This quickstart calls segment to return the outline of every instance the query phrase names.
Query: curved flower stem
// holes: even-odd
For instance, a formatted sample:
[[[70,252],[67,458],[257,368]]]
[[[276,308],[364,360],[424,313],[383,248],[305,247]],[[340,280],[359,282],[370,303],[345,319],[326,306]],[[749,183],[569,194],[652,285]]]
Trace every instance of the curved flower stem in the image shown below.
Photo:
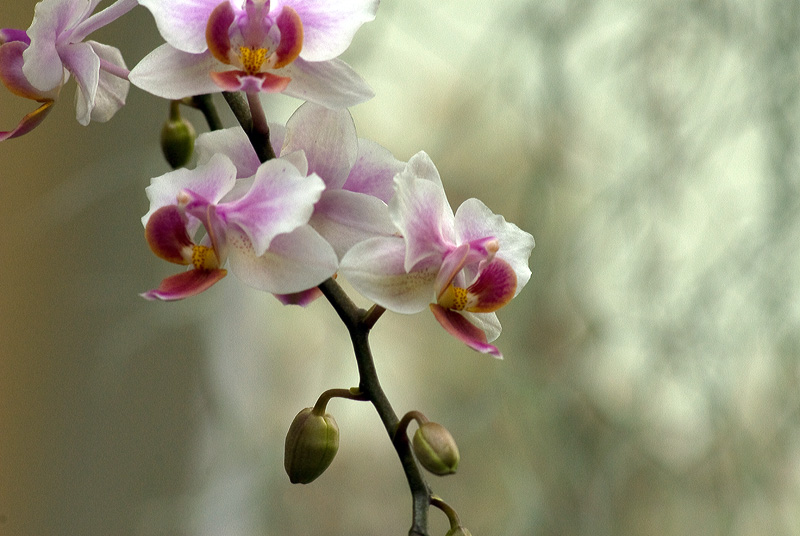
[[[223,128],[223,124],[220,118],[212,99],[212,95],[208,94],[203,94],[181,100],[181,103],[196,109],[202,113],[211,131],[219,130]]]
[[[245,98],[241,93],[229,92],[223,92],[223,96],[247,135],[261,163],[277,157],[270,143],[268,124],[258,94],[247,93]]]
[[[354,304],[335,280],[329,278],[318,287],[331,304],[346,326],[350,335],[354,350],[360,377],[359,390],[366,396],[376,409],[393,444],[404,470],[412,496],[412,525],[409,531],[409,536],[428,536],[428,513],[431,497],[431,491],[424,479],[411,450],[407,435],[396,433],[399,424],[399,420],[380,384],[368,340],[370,330],[380,315],[375,308],[365,311]]]

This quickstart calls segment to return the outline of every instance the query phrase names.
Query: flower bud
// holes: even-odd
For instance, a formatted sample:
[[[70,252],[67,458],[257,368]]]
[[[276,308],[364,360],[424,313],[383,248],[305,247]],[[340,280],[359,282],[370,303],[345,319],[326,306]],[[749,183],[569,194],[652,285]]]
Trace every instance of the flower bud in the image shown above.
[[[171,117],[164,124],[161,131],[161,147],[165,158],[172,168],[175,169],[186,165],[192,156],[196,134],[195,130],[191,123],[182,117]]]
[[[306,484],[311,482],[321,475],[332,462],[338,449],[339,441],[339,429],[334,419],[330,414],[318,415],[313,412],[313,408],[306,408],[299,412],[293,421],[286,436],[284,458],[284,467],[291,482]]]
[[[448,536],[472,536],[470,532],[466,528],[462,526],[458,526],[458,527],[452,529],[445,535]]]
[[[414,452],[421,465],[433,474],[442,476],[455,473],[460,459],[457,445],[448,430],[443,426],[434,422],[424,422],[419,427],[413,437],[412,444]]]

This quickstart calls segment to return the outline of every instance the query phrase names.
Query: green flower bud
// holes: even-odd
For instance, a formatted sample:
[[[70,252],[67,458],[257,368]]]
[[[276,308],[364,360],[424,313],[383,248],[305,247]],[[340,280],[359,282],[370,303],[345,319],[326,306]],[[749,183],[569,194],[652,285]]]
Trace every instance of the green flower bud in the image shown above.
[[[424,422],[419,427],[413,437],[412,444],[414,453],[422,466],[433,474],[442,476],[455,473],[460,459],[457,445],[448,430],[443,426],[434,422]]]
[[[161,147],[165,158],[172,168],[175,169],[186,165],[189,161],[193,152],[196,135],[196,131],[190,122],[180,116],[176,105],[171,111],[169,119],[164,123],[161,133]]]
[[[470,532],[466,528],[462,526],[458,526],[458,527],[452,529],[445,535],[448,536],[472,536]]]
[[[306,408],[299,412],[293,421],[286,436],[284,458],[284,467],[291,482],[306,484],[311,482],[321,475],[332,462],[338,449],[339,441],[339,429],[334,419],[330,414],[318,415],[313,412],[313,408]]]

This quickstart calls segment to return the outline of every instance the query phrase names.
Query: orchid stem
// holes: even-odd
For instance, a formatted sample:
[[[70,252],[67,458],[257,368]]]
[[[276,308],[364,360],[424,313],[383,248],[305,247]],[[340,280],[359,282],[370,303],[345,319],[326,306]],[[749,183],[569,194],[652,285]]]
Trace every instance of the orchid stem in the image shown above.
[[[250,110],[252,124],[250,133],[248,135],[252,144],[258,155],[259,159],[262,163],[276,157],[274,150],[271,145],[270,141],[269,128],[267,121],[260,99],[259,93],[248,93],[246,95]]]
[[[412,453],[409,441],[405,434],[396,434],[400,421],[381,387],[368,339],[370,330],[382,312],[379,306],[374,307],[368,311],[358,308],[334,279],[330,278],[318,286],[331,304],[349,331],[355,354],[360,378],[359,387],[360,391],[374,406],[391,440],[403,467],[412,496],[412,525],[409,531],[409,536],[428,536],[428,514],[431,498],[431,492]]]
[[[184,104],[200,111],[203,115],[211,131],[219,130],[223,128],[223,124],[220,118],[215,105],[214,105],[211,94],[202,94],[180,101]]]

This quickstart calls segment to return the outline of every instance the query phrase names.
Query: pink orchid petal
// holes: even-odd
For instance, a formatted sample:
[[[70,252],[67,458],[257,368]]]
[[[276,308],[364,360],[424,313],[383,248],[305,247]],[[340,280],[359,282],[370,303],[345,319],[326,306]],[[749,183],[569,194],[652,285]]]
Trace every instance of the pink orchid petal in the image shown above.
[[[0,46],[0,81],[13,93],[21,97],[33,100],[42,101],[49,99],[54,100],[58,90],[49,92],[43,92],[32,86],[23,73],[23,63],[24,65],[23,53],[29,46],[22,41],[13,41]]]
[[[471,348],[482,353],[487,353],[497,358],[502,358],[501,352],[494,346],[488,343],[486,335],[483,331],[469,322],[465,317],[458,313],[444,308],[436,304],[430,304],[430,308],[436,319],[445,330],[453,336],[466,344]]]
[[[266,162],[259,167],[252,187],[243,197],[220,206],[219,210],[222,217],[230,224],[236,224],[246,233],[253,246],[256,256],[263,255],[275,237],[281,234],[290,232],[307,223],[324,188],[324,184],[320,178],[314,175],[304,176],[292,165],[283,158],[278,158]]]
[[[339,271],[359,293],[378,304],[390,310],[404,314],[413,314],[422,311],[433,299],[433,285],[439,266],[435,263],[421,262],[412,273],[407,273],[404,267],[405,243],[400,236],[370,238],[355,245],[342,258]]]
[[[338,265],[336,254],[327,242],[308,225],[300,227],[289,233],[276,236],[267,252],[260,256],[256,256],[246,234],[233,232],[229,238],[231,248],[230,257],[230,269],[241,280],[252,287],[275,294],[291,294],[304,291],[318,285],[335,273]]]
[[[303,47],[303,26],[300,18],[297,12],[291,6],[285,6],[281,11],[277,19],[276,24],[280,31],[281,35],[280,42],[274,53],[276,60],[272,67],[276,69],[283,67],[293,62],[300,54]]]
[[[305,307],[323,295],[322,294],[318,287],[314,287],[305,291],[291,294],[275,294],[274,296],[284,305],[297,305],[303,307]]]
[[[330,242],[339,257],[343,256],[347,251],[361,241],[377,236],[393,236],[395,229],[388,215],[387,207],[380,199],[364,194],[342,190],[325,190],[314,208],[314,212],[309,222],[318,232]]]
[[[101,28],[109,24],[130,11],[139,4],[137,0],[117,0],[116,2],[101,11],[90,16],[76,25],[70,36],[72,42],[78,42],[84,40],[88,35]],[[91,13],[99,2],[93,2],[93,5],[87,13]]]
[[[308,160],[309,171],[317,174],[323,179],[328,189],[338,189],[344,184],[357,158],[358,142],[355,125],[348,109],[331,110],[319,105],[307,102],[300,106],[290,118],[286,124],[287,133],[281,153],[303,150]]]
[[[410,270],[421,260],[436,257],[440,259],[454,246],[453,215],[440,181],[425,179],[432,169],[438,179],[439,176],[427,154],[421,152],[410,159],[406,169],[395,177],[396,193],[389,205],[389,211],[393,221],[406,241],[407,247],[405,264],[406,270]]]
[[[90,13],[86,8],[93,9],[91,5],[81,2],[37,2],[33,21],[27,32],[30,39],[30,45],[23,54],[24,60],[23,71],[31,85],[41,91],[50,91],[63,83],[63,65],[56,45],[69,44],[69,32],[72,26],[77,23]]]
[[[30,45],[30,39],[27,34],[25,30],[16,29],[12,28],[5,28],[0,30],[0,45],[10,42],[17,41],[25,43],[26,45]]]
[[[241,127],[232,127],[225,129],[218,130],[200,134],[195,143],[195,151],[198,165],[206,164],[215,154],[222,154],[228,157],[236,167],[237,171],[236,178],[253,177],[261,163],[246,134]],[[270,125],[270,137],[274,147],[273,125]]]
[[[165,43],[143,58],[130,73],[129,78],[130,82],[148,93],[167,99],[178,99],[202,94],[219,92],[219,87],[209,75],[219,64],[210,52],[194,54],[181,51]]]
[[[40,107],[24,116],[16,128],[10,131],[0,132],[0,141],[21,136],[29,132],[39,125],[49,113],[55,101],[45,101]]]
[[[229,54],[231,49],[230,32],[230,26],[234,21],[236,15],[229,1],[224,1],[215,8],[210,15],[206,26],[205,33],[208,49],[217,60],[225,64],[230,64]]]
[[[272,0],[271,13],[278,13],[286,6],[291,6],[298,14],[304,29],[304,42],[301,58],[310,61],[318,61],[329,60],[338,56],[348,48],[356,31],[366,22],[373,20],[379,4],[379,0],[338,0],[334,2],[311,2],[303,0]]]
[[[164,279],[161,283],[158,288],[141,294],[142,297],[149,300],[156,300],[171,301],[183,299],[196,295],[206,290],[223,278],[228,272],[224,269],[204,270],[192,269]]]
[[[87,42],[92,48],[95,54],[100,58],[101,66],[97,88],[91,111],[91,121],[105,122],[111,119],[118,110],[124,106],[130,86],[128,81],[107,71],[104,66],[109,65],[116,66],[123,70],[127,70],[121,53],[117,48],[92,41]]]
[[[486,237],[493,237],[500,245],[495,257],[502,259],[508,263],[516,274],[517,284],[515,295],[519,293],[529,280],[531,276],[531,271],[528,265],[528,261],[535,243],[533,236],[522,230],[514,224],[506,221],[501,215],[496,215],[483,203],[476,199],[467,199],[458,209],[455,215],[455,230],[459,243],[478,241]]]
[[[394,176],[398,173],[402,172],[406,164],[398,160],[386,149],[371,140],[359,139],[357,158],[342,188],[349,191],[358,192],[376,197],[385,203],[389,203],[394,194]]]
[[[282,69],[280,73],[292,79],[284,91],[286,95],[317,103],[329,108],[347,108],[366,101],[373,97],[374,93],[362,78],[345,63],[338,59],[315,62],[309,62],[300,57]]]
[[[148,244],[155,255],[163,259],[176,264],[185,265],[191,264],[191,258],[187,258],[186,249],[192,247],[193,243],[186,230],[187,219],[183,211],[175,205],[168,205],[156,210],[148,220],[145,230],[145,236]]]
[[[477,280],[468,287],[468,293],[479,300],[473,305],[468,307],[467,311],[479,313],[486,313],[495,311],[507,304],[516,294],[517,278],[512,266],[500,258],[495,258],[481,270]]]
[[[236,91],[243,91],[249,93],[267,92],[268,93],[279,93],[284,91],[292,79],[280,76],[267,72],[256,73],[251,75],[243,71],[235,70],[221,72],[210,72],[210,77],[220,89],[231,92]]]
[[[72,72],[79,86],[79,90],[76,96],[76,113],[78,122],[84,126],[89,125],[99,82],[100,72],[100,59],[88,43],[77,43],[62,47],[61,52],[65,66]]]
[[[201,53],[207,50],[207,45],[205,33],[207,23],[214,9],[220,4],[220,0],[139,0],[139,4],[147,8],[154,17],[159,32],[166,41],[174,48],[189,53]],[[225,3],[229,3],[228,0],[221,0]]]

